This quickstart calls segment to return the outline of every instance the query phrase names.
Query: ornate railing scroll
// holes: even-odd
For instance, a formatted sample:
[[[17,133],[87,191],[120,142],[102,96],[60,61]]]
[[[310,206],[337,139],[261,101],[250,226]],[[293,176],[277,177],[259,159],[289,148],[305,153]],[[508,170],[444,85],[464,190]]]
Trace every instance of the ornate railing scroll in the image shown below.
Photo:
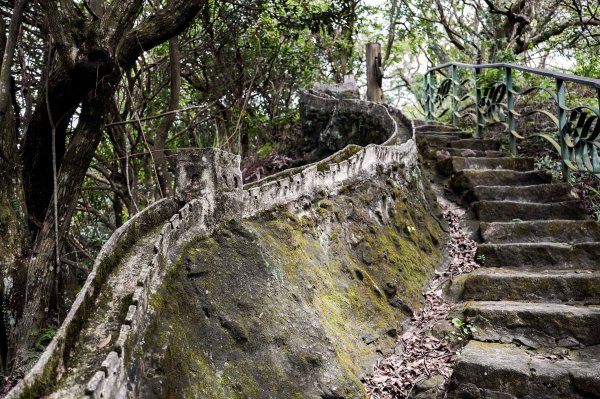
[[[509,135],[511,154],[516,155],[517,148],[516,140],[527,138],[518,130],[517,123],[534,114],[544,115],[556,129],[554,133],[537,133],[529,136],[542,137],[552,144],[561,157],[566,178],[570,171],[589,172],[600,176],[600,79],[588,78],[506,63],[486,64],[475,65],[451,62],[431,68],[426,72],[424,83],[423,106],[427,120],[435,120],[447,117],[447,113],[451,111],[451,121],[455,127],[468,117],[475,123],[475,136],[481,137],[484,128],[493,125],[501,125]],[[590,99],[588,103],[570,107],[566,106],[565,82],[582,85],[596,92],[596,100]],[[554,80],[554,88],[535,86],[520,88],[513,82],[516,71]],[[549,97],[553,110],[539,108],[517,110],[515,105],[518,100],[538,93],[544,93]],[[462,81],[460,75],[465,72],[470,76]],[[484,72],[493,77],[484,76]],[[441,81],[436,83],[440,75]]]
[[[472,90],[474,79],[470,76],[461,76],[462,71],[455,67],[451,67],[450,72],[439,71],[443,78],[438,84],[435,74],[428,74],[424,82],[424,95],[423,99],[426,115],[428,120],[440,119],[450,112],[449,117],[454,125],[458,124],[459,119],[468,115],[474,116],[472,110],[475,104],[475,98]]]

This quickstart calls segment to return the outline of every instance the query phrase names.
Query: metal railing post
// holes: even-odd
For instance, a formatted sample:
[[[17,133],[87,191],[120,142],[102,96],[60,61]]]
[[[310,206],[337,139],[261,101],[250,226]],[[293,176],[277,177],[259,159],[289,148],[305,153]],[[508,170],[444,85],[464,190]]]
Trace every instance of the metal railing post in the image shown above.
[[[434,96],[433,80],[432,76],[434,72],[430,72],[428,75],[427,86],[428,84],[428,97],[427,97],[429,102],[428,107],[428,120],[433,120],[434,106],[433,96]]]
[[[423,103],[426,121],[430,122],[429,101],[429,93],[428,80],[429,72],[427,72],[424,77],[423,92]]]
[[[566,124],[565,99],[565,91],[564,82],[562,79],[556,78],[557,107],[558,125],[558,131],[559,139],[561,150],[561,156],[563,163],[563,180],[568,182],[570,175],[570,171],[565,162],[569,157],[569,153],[563,134],[564,128]]]
[[[457,116],[458,110],[458,71],[456,65],[452,65],[452,95],[452,122],[454,127],[458,127],[458,114]]]
[[[512,156],[516,156],[517,154],[516,138],[513,133],[515,130],[514,102],[512,72],[512,68],[506,66],[505,71],[505,81],[507,93],[508,122],[509,141],[510,145],[510,151]]]
[[[477,67],[474,70],[474,82],[476,99],[475,103],[476,117],[476,138],[482,138],[482,130],[483,120],[480,109],[481,95],[481,90],[479,85],[480,75],[480,71]]]

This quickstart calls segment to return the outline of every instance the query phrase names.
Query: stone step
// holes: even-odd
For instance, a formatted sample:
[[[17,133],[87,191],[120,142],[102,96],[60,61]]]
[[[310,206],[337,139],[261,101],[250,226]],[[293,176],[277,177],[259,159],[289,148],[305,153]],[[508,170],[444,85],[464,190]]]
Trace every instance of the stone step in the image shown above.
[[[600,272],[595,272],[584,270],[572,271],[556,270],[535,272],[524,270],[497,268],[482,268],[464,276],[462,299],[472,301],[496,301],[505,300],[512,301],[581,303],[591,305],[600,305]]]
[[[534,158],[518,158],[502,157],[498,158],[482,157],[451,157],[438,162],[438,169],[442,174],[449,175],[465,169],[484,170],[505,170],[528,171],[533,170],[534,166]]]
[[[498,140],[490,139],[461,139],[446,143],[446,147],[453,148],[466,148],[474,150],[493,150],[495,151],[500,150],[501,145]]]
[[[532,354],[523,349],[511,344],[486,343],[471,341],[462,349],[450,381],[447,399],[488,399],[492,398],[503,399],[525,398],[530,399],[569,399],[600,398],[600,361],[596,359],[570,360],[551,358],[542,354]]]
[[[439,133],[441,132],[420,131],[415,132],[415,137],[419,140],[437,142],[442,143],[446,139],[452,140],[461,139],[465,139],[472,138],[472,134],[465,132],[447,132]]]
[[[469,202],[478,201],[502,201],[507,200],[511,201],[543,203],[573,200],[577,198],[571,185],[567,183],[559,183],[555,184],[539,184],[528,186],[517,186],[505,185],[497,186],[487,185],[475,186],[465,194],[464,199]]]
[[[487,170],[465,169],[455,174],[452,178],[450,184],[453,189],[459,192],[464,192],[478,186],[525,186],[550,183],[552,179],[551,173],[546,171],[531,171],[525,172],[502,170]]]
[[[449,134],[442,137],[440,135],[422,136],[416,136],[416,140],[418,147],[421,151],[433,151],[441,149],[445,149],[447,144],[453,141],[462,140],[462,138],[458,136]]]
[[[473,325],[476,329],[473,334],[474,339],[481,341],[510,343],[517,342],[533,348],[574,347],[595,345],[600,344],[600,306],[575,306],[551,303],[540,303],[505,301],[482,301],[480,302],[469,302],[464,305],[463,312],[465,323]]]
[[[595,241],[600,242],[600,222],[591,220],[582,221],[564,220],[548,220],[543,221],[503,222],[480,223],[480,232],[483,242],[490,243],[537,242],[554,242],[575,243]]]
[[[460,131],[460,129],[452,126],[451,125],[439,124],[432,124],[428,123],[430,124],[418,125],[420,126],[415,126],[415,131],[418,132],[422,131],[439,132],[453,132]]]
[[[567,220],[584,220],[588,219],[587,209],[585,203],[579,200],[551,203],[537,203],[525,202],[503,201],[480,201],[472,203],[473,210],[480,221],[489,222],[497,221],[546,220],[558,219]]]
[[[543,270],[562,269],[581,269],[600,270],[600,242],[588,242],[573,244],[549,242],[538,242],[532,243],[479,244],[475,255],[482,265],[486,267],[511,267]]]
[[[452,141],[463,140],[460,136],[453,134],[445,134],[443,135],[435,134],[425,136],[421,135],[417,135],[416,138],[417,143],[420,148],[428,147],[433,148],[442,148],[446,147],[447,143]]]
[[[450,148],[441,148],[439,149],[435,149],[432,151],[434,155],[438,155],[439,158],[446,158],[451,156],[466,157],[472,157],[485,158],[483,157],[496,158],[506,157],[509,155],[501,151],[497,151],[487,150],[486,151],[466,149]]]

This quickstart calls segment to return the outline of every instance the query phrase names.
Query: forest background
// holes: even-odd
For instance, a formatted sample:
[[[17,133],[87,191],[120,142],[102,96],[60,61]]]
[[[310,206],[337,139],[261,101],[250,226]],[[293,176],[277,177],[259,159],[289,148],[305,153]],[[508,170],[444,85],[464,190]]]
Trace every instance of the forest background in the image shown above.
[[[245,181],[307,162],[298,109],[299,90],[314,82],[341,82],[346,74],[355,75],[362,89],[364,78],[364,44],[375,41],[381,43],[386,99],[417,119],[424,116],[420,101],[426,67],[453,60],[470,63],[507,62],[565,71],[587,77],[600,77],[600,6],[596,0],[390,0],[365,2],[358,0],[147,0],[112,1],[96,0],[0,0],[0,48],[2,52],[0,76],[0,322],[0,376],[18,375],[37,358],[64,317],[88,273],[96,253],[112,232],[149,204],[172,194],[175,149],[216,146],[241,155]],[[569,91],[569,101],[598,96],[578,87]],[[556,169],[556,159],[548,152],[539,165]]]

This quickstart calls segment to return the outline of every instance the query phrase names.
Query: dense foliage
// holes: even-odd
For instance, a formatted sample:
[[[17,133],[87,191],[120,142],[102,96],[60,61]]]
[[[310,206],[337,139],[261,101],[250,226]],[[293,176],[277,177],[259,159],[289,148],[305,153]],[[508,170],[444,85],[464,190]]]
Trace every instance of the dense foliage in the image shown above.
[[[3,55],[0,82],[0,329],[0,373],[21,369],[31,351],[40,350],[63,317],[89,270],[96,252],[114,230],[145,206],[172,193],[174,156],[176,148],[218,146],[242,155],[247,179],[302,162],[302,155],[291,151],[298,132],[297,90],[314,81],[341,81],[348,72],[363,77],[364,42],[378,40],[384,45],[383,61],[389,100],[398,100],[419,92],[425,66],[451,60],[474,62],[513,61],[538,66],[564,66],[579,74],[599,77],[600,7],[594,0],[458,0],[388,0],[376,6],[360,0],[261,0],[257,1],[201,0],[106,1],[100,0],[1,0],[0,49]]]

